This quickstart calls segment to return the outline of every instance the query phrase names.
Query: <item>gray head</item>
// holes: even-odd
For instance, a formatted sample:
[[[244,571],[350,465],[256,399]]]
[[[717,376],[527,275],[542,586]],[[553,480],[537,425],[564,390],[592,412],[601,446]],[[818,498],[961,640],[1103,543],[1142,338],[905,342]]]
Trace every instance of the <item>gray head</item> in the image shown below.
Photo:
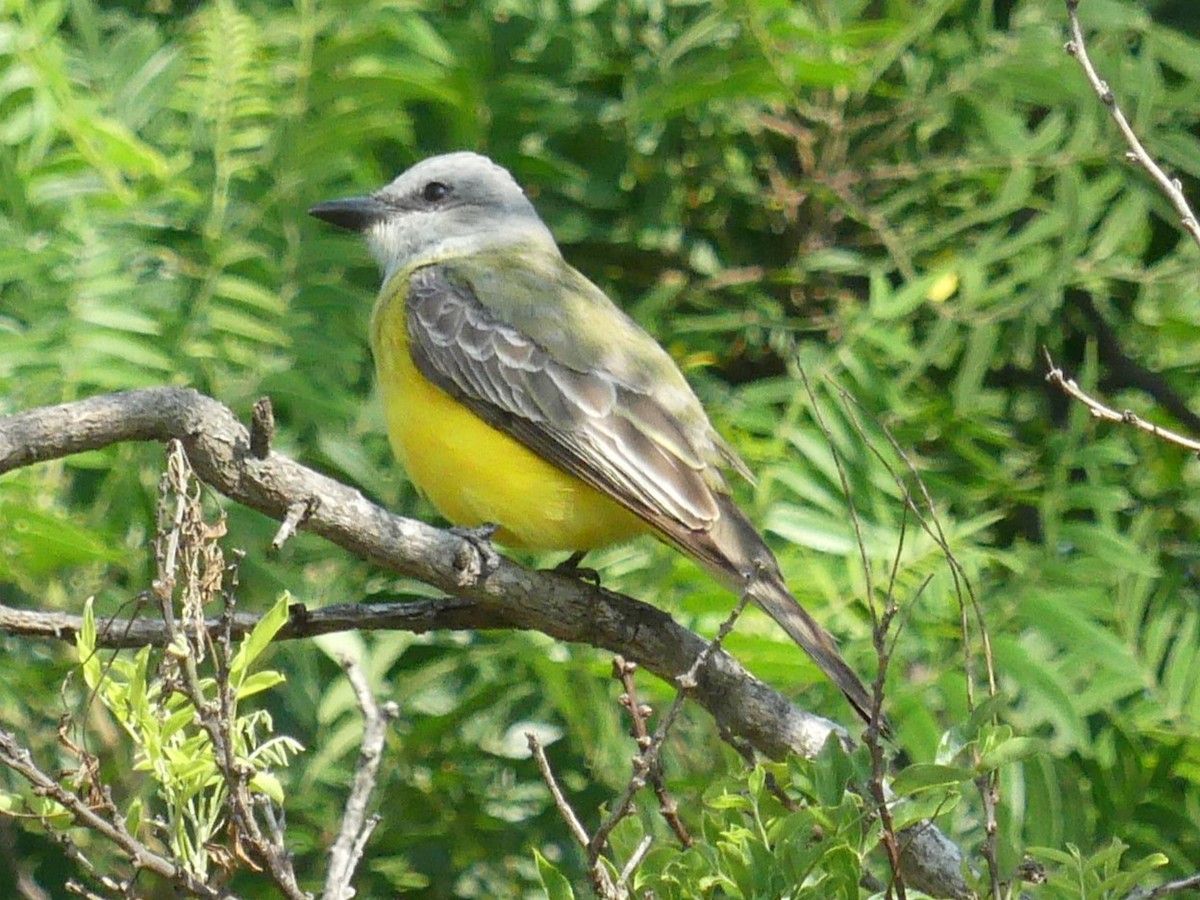
[[[509,172],[486,157],[472,152],[458,152],[427,158],[408,169],[388,185],[370,195],[319,203],[308,212],[337,226],[362,233],[386,278],[401,268],[494,247],[530,243],[554,249],[555,242],[525,194]]]

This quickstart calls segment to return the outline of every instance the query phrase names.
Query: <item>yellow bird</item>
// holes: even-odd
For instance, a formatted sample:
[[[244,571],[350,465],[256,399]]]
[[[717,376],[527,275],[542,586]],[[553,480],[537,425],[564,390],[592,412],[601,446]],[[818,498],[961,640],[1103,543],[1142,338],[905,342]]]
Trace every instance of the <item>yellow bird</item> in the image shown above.
[[[459,526],[495,525],[500,542],[528,549],[586,551],[652,532],[695,559],[737,594],[748,593],[820,666],[865,720],[871,720],[872,697],[824,630],[789,593],[772,552],[731,497],[722,471],[730,468],[749,479],[752,475],[731,447],[717,434],[694,393],[667,352],[593,284],[565,261],[553,237],[510,172],[483,156],[461,151],[424,160],[372,195],[319,203],[310,214],[364,236],[384,275],[372,318],[371,341],[392,447],[414,483],[449,520]]]

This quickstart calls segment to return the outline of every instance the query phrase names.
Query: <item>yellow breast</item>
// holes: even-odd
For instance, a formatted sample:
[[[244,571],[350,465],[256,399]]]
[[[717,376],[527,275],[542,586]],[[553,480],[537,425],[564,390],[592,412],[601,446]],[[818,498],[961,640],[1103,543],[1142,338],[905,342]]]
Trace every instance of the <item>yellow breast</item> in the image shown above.
[[[450,522],[464,527],[491,523],[499,526],[496,539],[508,545],[537,550],[587,550],[626,540],[651,530],[646,524],[613,500],[546,461],[514,439],[492,427],[424,377],[414,365],[409,352],[402,299],[394,289],[381,296],[372,321],[372,345],[391,446],[414,484]]]

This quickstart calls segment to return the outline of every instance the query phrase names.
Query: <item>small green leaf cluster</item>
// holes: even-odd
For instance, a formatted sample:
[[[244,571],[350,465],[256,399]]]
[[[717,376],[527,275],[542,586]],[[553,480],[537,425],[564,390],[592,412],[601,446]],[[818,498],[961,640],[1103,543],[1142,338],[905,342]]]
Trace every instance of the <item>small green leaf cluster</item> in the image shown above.
[[[126,829],[135,837],[152,844],[161,841],[169,847],[172,860],[203,881],[211,874],[213,847],[221,842],[229,822],[229,776],[214,748],[210,727],[221,728],[231,741],[232,766],[237,778],[246,777],[250,792],[262,794],[281,807],[286,799],[277,773],[304,747],[292,738],[275,734],[271,715],[263,709],[239,710],[243,700],[286,682],[281,671],[251,668],[287,619],[290,598],[284,593],[238,647],[227,673],[231,701],[228,728],[223,723],[216,673],[197,677],[198,698],[179,684],[191,649],[185,640],[175,641],[158,656],[147,646],[131,656],[103,654],[97,647],[96,619],[92,602],[87,602],[76,644],[84,680],[92,695],[124,729],[130,743],[133,772],[145,772],[153,789],[152,798],[134,797],[122,812]]]
[[[699,828],[694,847],[684,850],[660,836],[628,883],[637,895],[682,900],[699,896],[729,897],[858,898],[858,885],[868,865],[868,854],[878,841],[878,822],[859,792],[870,774],[865,752],[848,755],[832,740],[815,761],[793,758],[786,764],[765,763],[715,779],[696,801],[688,816]],[[627,860],[646,835],[656,833],[643,818],[633,817],[623,820],[611,835],[612,857],[618,861]],[[560,870],[539,857],[539,874],[551,897],[580,897]],[[606,858],[600,864],[608,866],[615,881],[620,869]]]

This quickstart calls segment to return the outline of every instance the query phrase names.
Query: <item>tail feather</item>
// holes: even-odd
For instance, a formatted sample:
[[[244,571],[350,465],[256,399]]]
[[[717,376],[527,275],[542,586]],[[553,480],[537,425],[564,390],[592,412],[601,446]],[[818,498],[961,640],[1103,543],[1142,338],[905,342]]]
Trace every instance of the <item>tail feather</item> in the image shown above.
[[[832,636],[804,609],[787,588],[775,558],[761,536],[728,495],[716,495],[721,514],[709,531],[692,531],[673,523],[655,522],[675,545],[702,563],[725,584],[738,593],[747,592],[750,598],[778,623],[791,638],[810,656],[841,691],[858,714],[869,725],[872,721],[873,698],[871,693],[842,657]],[[887,720],[881,714],[878,724],[886,734],[889,730]]]
[[[778,623],[794,642],[802,648],[817,664],[829,679],[838,687],[861,718],[869,724],[872,719],[873,697],[854,671],[843,659],[832,636],[812,618],[787,589],[780,578],[772,572],[751,582],[748,588],[749,597]]]

